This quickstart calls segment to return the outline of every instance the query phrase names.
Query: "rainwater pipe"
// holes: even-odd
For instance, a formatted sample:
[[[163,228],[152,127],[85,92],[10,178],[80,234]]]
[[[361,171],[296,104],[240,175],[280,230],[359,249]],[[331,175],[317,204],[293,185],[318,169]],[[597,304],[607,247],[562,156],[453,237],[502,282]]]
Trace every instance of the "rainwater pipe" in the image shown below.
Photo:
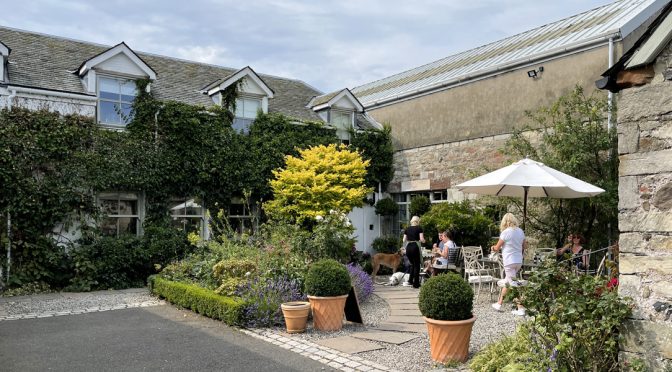
[[[609,91],[608,94],[608,111],[607,124],[607,128],[610,132],[612,125],[612,118],[613,96],[613,92]],[[612,67],[614,63],[614,38],[610,36],[608,46],[608,68]]]
[[[11,214],[8,208],[7,213],[7,242],[6,246],[7,254],[6,280],[6,284],[9,285],[10,274],[11,262]],[[11,109],[13,100],[16,96],[16,89],[13,89],[8,97],[7,105],[7,109]]]

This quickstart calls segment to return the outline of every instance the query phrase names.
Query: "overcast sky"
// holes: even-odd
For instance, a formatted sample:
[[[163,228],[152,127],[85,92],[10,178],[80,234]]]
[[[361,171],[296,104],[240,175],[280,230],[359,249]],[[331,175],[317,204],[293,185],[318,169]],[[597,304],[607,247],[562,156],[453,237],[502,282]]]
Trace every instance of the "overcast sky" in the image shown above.
[[[335,1],[303,0],[166,0],[138,1],[110,0],[104,1],[29,0],[25,1],[1,1],[0,25],[110,45],[124,41],[135,50],[236,68],[249,65],[258,72],[299,79],[325,92],[346,87],[352,88],[444,57],[522,32],[612,2],[608,0],[559,0],[551,1],[495,0],[341,0]]]

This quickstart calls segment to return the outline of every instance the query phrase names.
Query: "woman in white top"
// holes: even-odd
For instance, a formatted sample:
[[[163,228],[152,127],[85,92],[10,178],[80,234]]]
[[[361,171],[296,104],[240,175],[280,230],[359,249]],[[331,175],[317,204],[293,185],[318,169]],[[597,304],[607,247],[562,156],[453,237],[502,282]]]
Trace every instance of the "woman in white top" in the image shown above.
[[[516,285],[515,278],[522,266],[523,260],[523,252],[526,245],[525,234],[518,226],[518,221],[512,213],[508,213],[503,216],[500,226],[501,233],[497,244],[491,247],[492,252],[501,251],[503,262],[506,282],[512,285]],[[499,299],[497,303],[492,304],[493,309],[501,312],[501,307],[507,288],[503,287],[501,291]],[[518,303],[518,309],[511,312],[516,315],[525,316],[525,310],[523,306]]]
[[[436,264],[441,266],[445,266],[449,263],[449,259],[451,251],[454,251],[457,247],[453,240],[451,232],[447,229],[442,235],[442,244],[440,248],[434,253],[438,253]]]

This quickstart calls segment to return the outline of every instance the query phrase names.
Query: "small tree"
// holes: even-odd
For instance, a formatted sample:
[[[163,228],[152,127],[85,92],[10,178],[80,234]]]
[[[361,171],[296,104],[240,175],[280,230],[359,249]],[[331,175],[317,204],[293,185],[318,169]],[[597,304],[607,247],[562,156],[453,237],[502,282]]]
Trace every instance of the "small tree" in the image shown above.
[[[527,114],[541,131],[542,135],[540,144],[535,145],[521,132],[516,132],[507,143],[505,151],[517,159],[528,156],[558,170],[604,189],[606,192],[595,197],[565,200],[544,198],[534,199],[534,203],[540,208],[531,208],[528,214],[528,226],[554,241],[556,245],[561,245],[568,232],[574,231],[583,233],[593,247],[604,246],[617,233],[618,173],[618,157],[614,154],[617,147],[617,135],[615,129],[608,131],[605,124],[608,108],[605,98],[598,95],[586,96],[581,87],[577,86],[572,92],[561,97],[552,105]]]
[[[428,213],[422,216],[422,223],[425,233],[425,237],[433,238],[440,231],[450,230],[453,234],[454,239],[457,244],[464,245],[468,245],[481,246],[487,249],[489,245],[490,238],[495,230],[495,228],[490,219],[477,209],[472,207],[467,200],[459,203],[444,203],[434,204]]]
[[[273,171],[275,179],[270,181],[271,186],[275,199],[265,203],[265,210],[272,218],[282,218],[301,223],[312,220],[319,216],[325,216],[332,210],[348,213],[355,207],[361,206],[365,195],[373,190],[365,187],[364,180],[369,162],[364,160],[357,152],[351,151],[342,145],[338,146],[332,144],[327,146],[321,145],[299,151],[299,157],[286,156],[286,168]]]
[[[410,204],[409,209],[411,216],[421,216],[428,212],[431,207],[431,203],[429,199],[425,196],[417,196],[412,198]]]

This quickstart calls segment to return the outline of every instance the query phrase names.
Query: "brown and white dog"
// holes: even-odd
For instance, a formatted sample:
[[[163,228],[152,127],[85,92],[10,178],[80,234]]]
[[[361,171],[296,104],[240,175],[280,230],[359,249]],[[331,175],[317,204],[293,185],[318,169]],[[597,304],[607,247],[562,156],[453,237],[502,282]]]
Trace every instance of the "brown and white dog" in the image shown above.
[[[372,274],[372,278],[376,279],[375,278],[379,269],[381,265],[388,267],[392,269],[395,274],[398,268],[402,262],[402,254],[400,250],[396,253],[388,254],[383,253],[379,253],[375,254],[372,258],[372,268],[373,266]]]

